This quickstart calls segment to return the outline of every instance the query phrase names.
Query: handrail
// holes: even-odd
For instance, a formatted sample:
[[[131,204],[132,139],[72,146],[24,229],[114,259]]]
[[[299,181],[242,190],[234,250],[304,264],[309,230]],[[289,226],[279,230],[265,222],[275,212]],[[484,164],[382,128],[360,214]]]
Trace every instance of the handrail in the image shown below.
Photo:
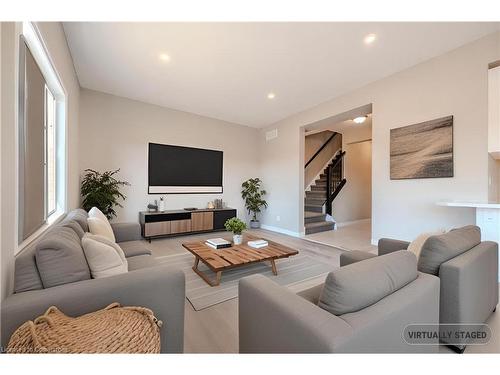
[[[335,168],[338,163],[342,160],[345,155],[345,153],[347,152],[343,151],[337,156],[337,159],[333,165],[331,167],[332,169]]]
[[[316,152],[309,160],[305,165],[304,169],[305,168],[307,168],[307,167],[318,155],[328,144],[338,133],[337,132],[333,132],[333,133],[329,138]]]
[[[346,182],[346,180],[344,177],[344,169],[342,163],[345,155],[345,151],[342,151],[336,158],[334,164],[328,166],[326,173],[326,201],[325,199],[326,207],[326,213],[331,216],[332,213],[332,203]],[[338,168],[340,172],[338,177],[332,182],[332,172]]]

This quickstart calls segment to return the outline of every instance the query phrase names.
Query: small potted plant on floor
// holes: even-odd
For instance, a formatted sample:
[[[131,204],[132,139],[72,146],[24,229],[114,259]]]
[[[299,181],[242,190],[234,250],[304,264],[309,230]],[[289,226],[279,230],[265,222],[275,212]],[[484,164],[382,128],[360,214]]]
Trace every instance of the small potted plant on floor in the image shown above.
[[[257,214],[260,213],[262,208],[267,208],[268,204],[263,198],[266,193],[266,191],[260,188],[261,182],[260,178],[252,178],[242,183],[242,189],[241,193],[243,198],[245,202],[245,207],[247,208],[249,215],[252,214],[252,218],[250,222],[250,228],[260,228],[260,223],[257,218]]]
[[[238,245],[242,244],[242,231],[246,229],[246,224],[242,221],[236,217],[232,217],[234,218],[229,219],[225,222],[225,226],[226,230],[233,232],[233,241],[234,245]]]

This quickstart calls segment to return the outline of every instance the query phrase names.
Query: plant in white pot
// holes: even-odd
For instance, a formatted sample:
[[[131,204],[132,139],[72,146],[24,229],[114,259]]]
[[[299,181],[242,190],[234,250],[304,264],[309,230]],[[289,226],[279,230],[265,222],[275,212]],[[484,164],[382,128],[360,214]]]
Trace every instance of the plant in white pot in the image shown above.
[[[238,245],[242,244],[242,233],[246,228],[246,224],[242,221],[236,217],[232,217],[234,218],[229,219],[225,222],[225,226],[226,230],[233,232],[233,241],[234,245]]]
[[[245,206],[248,211],[249,215],[252,214],[252,218],[250,222],[250,228],[260,228],[260,223],[257,218],[257,214],[260,213],[262,208],[267,208],[268,204],[262,197],[266,194],[266,190],[261,189],[261,183],[262,181],[258,178],[252,178],[242,183],[242,189],[241,193],[243,198],[245,202]]]

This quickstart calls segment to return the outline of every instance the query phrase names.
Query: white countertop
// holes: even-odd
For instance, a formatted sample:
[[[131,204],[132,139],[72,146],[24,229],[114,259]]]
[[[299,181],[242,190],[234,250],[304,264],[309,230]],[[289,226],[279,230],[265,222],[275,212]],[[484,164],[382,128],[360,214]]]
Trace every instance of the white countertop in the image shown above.
[[[438,206],[459,207],[481,208],[483,208],[500,209],[500,203],[496,202],[476,202],[456,201],[441,201],[437,203]]]

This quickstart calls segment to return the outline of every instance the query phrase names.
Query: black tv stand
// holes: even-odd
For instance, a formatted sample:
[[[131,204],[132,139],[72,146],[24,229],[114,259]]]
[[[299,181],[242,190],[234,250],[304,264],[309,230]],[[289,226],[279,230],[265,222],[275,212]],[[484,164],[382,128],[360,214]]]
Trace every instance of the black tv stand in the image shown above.
[[[193,211],[181,210],[172,210],[160,212],[140,212],[140,220],[142,236],[150,241],[155,238],[160,238],[172,236],[225,230],[224,223],[229,219],[237,216],[237,209],[225,208],[223,209],[197,209]]]

